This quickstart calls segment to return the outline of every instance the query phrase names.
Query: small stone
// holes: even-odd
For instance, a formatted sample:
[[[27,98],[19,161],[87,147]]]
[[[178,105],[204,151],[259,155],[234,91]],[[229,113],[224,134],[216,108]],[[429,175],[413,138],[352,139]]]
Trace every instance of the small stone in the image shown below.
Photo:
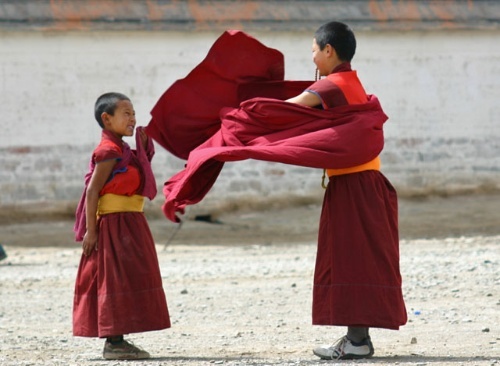
[[[486,333],[490,332],[490,329],[487,327],[486,327],[482,329],[482,332]]]
[[[416,337],[412,337],[410,343],[413,344],[417,344],[417,338]]]

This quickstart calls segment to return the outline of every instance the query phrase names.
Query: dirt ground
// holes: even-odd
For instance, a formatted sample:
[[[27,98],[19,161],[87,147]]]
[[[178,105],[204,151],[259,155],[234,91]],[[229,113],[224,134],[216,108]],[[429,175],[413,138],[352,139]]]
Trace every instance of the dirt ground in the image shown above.
[[[186,219],[181,228],[155,215],[149,221],[156,241],[164,285],[172,321],[172,328],[164,331],[130,335],[129,339],[151,352],[153,359],[140,362],[112,362],[101,359],[103,340],[76,338],[71,335],[71,309],[73,288],[80,251],[72,239],[71,222],[66,220],[27,220],[0,225],[0,242],[9,256],[0,262],[0,365],[317,365],[340,363],[403,365],[500,365],[500,195],[473,195],[400,201],[401,261],[404,295],[410,321],[398,331],[373,329],[371,333],[375,348],[374,359],[353,362],[320,361],[310,352],[314,346],[332,342],[344,334],[345,328],[311,326],[311,300],[319,204],[259,211],[233,212],[207,218],[210,222]]]

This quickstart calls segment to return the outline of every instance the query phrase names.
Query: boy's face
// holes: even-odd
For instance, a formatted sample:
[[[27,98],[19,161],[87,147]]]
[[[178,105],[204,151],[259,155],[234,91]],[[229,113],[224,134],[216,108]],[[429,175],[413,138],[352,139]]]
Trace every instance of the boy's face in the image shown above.
[[[319,72],[320,76],[325,76],[329,75],[336,66],[340,63],[338,59],[335,51],[332,46],[327,44],[322,51],[314,38],[313,40],[312,49],[312,59],[316,66]]]
[[[131,102],[127,100],[122,100],[117,103],[114,115],[111,115],[106,112],[102,114],[102,119],[104,123],[105,129],[113,132],[116,136],[120,138],[124,136],[133,136],[136,123],[135,111]]]

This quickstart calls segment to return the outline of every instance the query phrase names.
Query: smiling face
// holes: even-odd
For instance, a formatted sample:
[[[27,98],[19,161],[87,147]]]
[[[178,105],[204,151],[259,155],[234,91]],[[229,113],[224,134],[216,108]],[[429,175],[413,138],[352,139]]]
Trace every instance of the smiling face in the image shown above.
[[[337,54],[334,48],[330,44],[326,44],[322,51],[314,38],[313,40],[312,49],[312,59],[316,66],[319,72],[320,76],[326,76],[330,74],[335,67],[342,63],[338,58]]]
[[[116,103],[116,108],[113,115],[104,112],[101,117],[104,124],[105,129],[114,133],[117,137],[121,138],[124,136],[133,136],[136,123],[135,112],[132,103],[128,100],[121,100]]]

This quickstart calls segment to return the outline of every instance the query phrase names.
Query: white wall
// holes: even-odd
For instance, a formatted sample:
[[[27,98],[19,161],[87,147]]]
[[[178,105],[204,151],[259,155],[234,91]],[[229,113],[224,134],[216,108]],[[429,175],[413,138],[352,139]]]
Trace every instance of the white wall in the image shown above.
[[[82,181],[92,149],[99,139],[101,131],[93,118],[93,105],[98,95],[108,91],[118,91],[129,95],[134,103],[140,126],[149,123],[149,112],[160,96],[176,79],[182,78],[203,59],[219,33],[116,32],[70,33],[1,32],[0,37],[0,89],[2,104],[0,143],[0,205],[38,201],[77,200],[82,187]],[[500,189],[500,131],[499,122],[500,105],[496,100],[500,94],[500,50],[497,46],[500,31],[441,31],[437,32],[358,32],[358,51],[353,63],[368,92],[377,95],[390,118],[386,125],[386,146],[383,156],[383,170],[402,194],[424,193],[437,191],[449,193],[466,189]],[[321,171],[255,161],[227,163],[213,190],[202,204],[208,205],[237,197],[273,197],[285,195],[321,195],[319,184]],[[314,78],[314,66],[311,60],[311,35],[302,33],[253,33],[254,37],[285,54],[286,79],[305,80]],[[158,147],[154,164],[159,186],[184,164]]]

